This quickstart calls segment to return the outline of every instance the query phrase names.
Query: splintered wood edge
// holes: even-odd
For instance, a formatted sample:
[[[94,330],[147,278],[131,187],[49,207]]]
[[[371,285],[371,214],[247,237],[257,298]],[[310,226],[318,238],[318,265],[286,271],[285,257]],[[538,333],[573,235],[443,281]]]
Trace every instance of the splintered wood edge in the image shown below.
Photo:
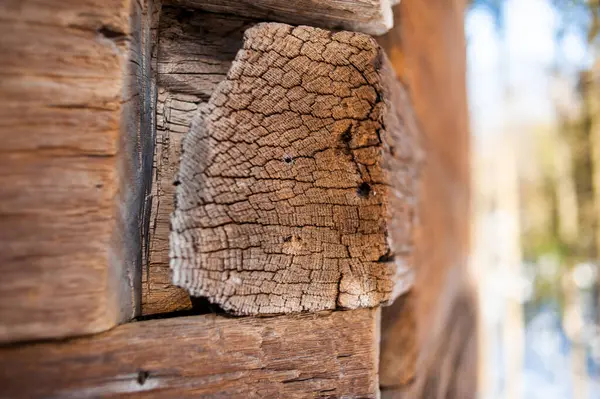
[[[141,284],[142,264],[145,260],[143,253],[147,245],[151,203],[152,174],[155,133],[154,117],[156,110],[156,85],[151,66],[152,41],[150,37],[150,25],[155,6],[155,0],[144,0],[131,3],[130,20],[131,39],[129,43],[127,62],[127,68],[124,79],[120,134],[120,149],[117,167],[119,175],[119,187],[116,203],[117,224],[113,232],[113,243],[111,277],[113,286],[111,294],[115,296],[119,316],[117,322],[127,322],[141,313],[141,305],[142,289]]]
[[[214,315],[197,316],[148,321],[126,324],[103,334],[60,342],[0,348],[0,383],[2,395],[13,398],[68,397],[72,398],[136,394],[146,397],[228,397],[255,398],[355,397],[378,398],[378,369],[380,312],[377,308],[351,311],[282,316],[269,318],[226,318]]]
[[[397,0],[347,0],[343,1],[317,0],[298,0],[294,1],[284,0],[167,0],[163,3],[183,7],[199,9],[211,12],[236,14],[241,16],[286,23],[297,25],[309,25],[328,29],[356,31],[372,35],[382,35],[393,27],[393,17],[392,6],[400,2]]]
[[[408,100],[383,51],[370,36],[351,32],[334,33],[311,27],[264,23],[246,31],[244,42],[225,80],[219,84],[208,102],[200,108],[184,141],[170,241],[174,283],[186,289],[194,296],[202,296],[236,314],[268,314],[343,308],[370,307],[389,303],[412,286],[412,244],[417,202],[416,191],[422,154]]]

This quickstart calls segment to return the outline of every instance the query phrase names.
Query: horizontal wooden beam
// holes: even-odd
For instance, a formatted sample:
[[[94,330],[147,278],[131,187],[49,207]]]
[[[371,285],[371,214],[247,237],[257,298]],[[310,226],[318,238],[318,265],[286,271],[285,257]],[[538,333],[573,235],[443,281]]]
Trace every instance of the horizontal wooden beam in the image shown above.
[[[102,331],[133,317],[140,307],[141,233],[151,179],[153,139],[151,120],[154,113],[151,102],[152,92],[149,76],[148,2],[111,1],[55,1],[39,2],[8,0],[0,3],[2,47],[0,89],[0,138],[3,144],[0,160],[0,184],[3,188],[0,200],[0,261],[2,268],[0,283],[0,342],[65,337]]]
[[[283,22],[296,25],[308,25],[337,30],[346,30],[362,32],[373,35],[382,35],[392,28],[393,22],[392,6],[400,0],[297,0],[293,1],[285,0],[167,0],[163,3],[221,13],[229,13],[261,20]]]
[[[53,343],[32,344],[0,349],[0,396],[15,398],[53,397],[60,398],[102,397],[132,394],[147,398],[204,397],[277,398],[335,397],[378,398],[379,309],[284,316],[269,318],[229,318],[211,315],[155,320],[127,324],[96,336]]]

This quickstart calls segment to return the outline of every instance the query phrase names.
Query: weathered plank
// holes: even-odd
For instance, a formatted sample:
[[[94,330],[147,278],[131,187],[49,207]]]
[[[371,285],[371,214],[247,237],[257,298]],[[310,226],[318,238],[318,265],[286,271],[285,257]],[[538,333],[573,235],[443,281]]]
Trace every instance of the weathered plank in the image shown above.
[[[270,318],[226,318],[214,315],[208,315],[147,321],[122,325],[109,332],[86,338],[75,339],[64,342],[24,345],[0,350],[0,396],[14,398],[52,397],[63,398],[130,396],[150,398],[160,397],[177,398],[191,397],[216,398],[294,398],[320,397],[378,398],[378,376],[379,312],[376,308],[352,311],[285,316]]]
[[[412,238],[417,199],[415,194],[421,156],[415,124],[411,123],[409,105],[385,54],[370,36],[351,32],[332,32],[316,28],[263,22],[245,31],[243,50],[239,51],[225,80],[219,84],[206,105],[200,107],[184,141],[176,194],[176,208],[172,218],[171,261],[174,282],[196,296],[203,296],[232,312],[240,314],[275,313],[375,306],[392,301],[412,286],[411,264]]]
[[[146,84],[148,55],[145,26],[151,4],[125,1],[9,1],[1,2],[0,56],[0,135],[3,143],[0,161],[0,184],[3,188],[0,200],[0,262],[3,268],[0,283],[0,342],[76,335],[102,331],[122,320],[131,318],[139,308],[139,283],[134,282],[141,268],[141,249],[140,227],[143,223],[144,203],[149,184],[153,140],[151,136],[151,87]]]
[[[175,193],[174,181],[180,158],[181,142],[199,105],[207,101],[217,84],[224,79],[237,52],[242,45],[243,32],[257,21],[230,15],[212,14],[199,11],[191,13],[187,10],[171,7],[163,7],[158,28],[158,48],[156,53],[158,97],[156,121],[157,133],[153,173],[151,222],[150,222],[148,259],[144,266],[142,289],[142,313],[146,315],[190,309],[192,305],[187,292],[173,285],[169,265],[169,227]]]
[[[362,32],[373,35],[381,35],[388,31],[393,25],[392,5],[398,3],[400,0],[297,0],[293,1],[283,0],[166,0],[165,4],[170,4],[213,12],[234,14],[266,21],[274,21],[287,23],[295,25],[307,25],[336,30],[345,30]]]
[[[414,381],[407,386],[405,363],[406,342],[392,339],[401,335],[407,326],[395,322],[406,310],[405,304],[398,302],[382,311],[382,342],[381,384],[383,397],[471,398],[475,396],[476,374],[475,298],[470,294],[466,269],[468,252],[470,175],[469,166],[469,135],[465,80],[466,66],[464,27],[465,0],[434,0],[425,2],[406,0],[394,9],[396,22],[393,30],[378,40],[389,56],[398,76],[408,87],[423,136],[427,158],[422,178],[420,224],[416,240],[415,266],[414,311],[417,323],[419,359]]]

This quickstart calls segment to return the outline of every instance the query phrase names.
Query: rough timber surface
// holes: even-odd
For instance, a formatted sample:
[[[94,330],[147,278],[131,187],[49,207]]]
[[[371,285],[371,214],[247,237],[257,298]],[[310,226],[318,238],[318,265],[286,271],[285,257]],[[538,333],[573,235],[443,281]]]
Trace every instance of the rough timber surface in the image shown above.
[[[149,187],[152,146],[151,129],[147,122],[152,113],[147,82],[147,23],[149,2],[109,1],[31,1],[10,0],[0,2],[0,121],[1,152],[0,163],[0,262],[2,269],[0,284],[0,342],[63,337],[102,331],[134,316],[139,307],[140,239],[146,191]]]
[[[15,398],[49,398],[119,397],[174,398],[198,397],[210,398],[378,398],[378,350],[379,309],[363,309],[354,311],[282,316],[270,318],[228,318],[210,315],[155,320],[126,324],[99,335],[60,342],[27,345],[0,349],[0,397]]]
[[[199,11],[190,12],[176,7],[162,7],[157,33],[157,50],[154,55],[157,68],[158,96],[156,118],[156,144],[154,162],[148,256],[142,276],[142,314],[147,315],[187,310],[192,307],[188,292],[173,285],[169,265],[169,234],[170,216],[174,208],[175,186],[173,185],[179,165],[182,138],[189,131],[190,123],[199,105],[207,101],[219,82],[223,81],[237,52],[241,47],[244,31],[257,22],[247,18]]]
[[[380,381],[383,398],[475,398],[477,390],[477,373],[476,300],[469,286],[466,268],[469,250],[469,195],[470,191],[469,134],[466,83],[466,57],[464,23],[465,0],[440,0],[418,1],[405,0],[394,11],[396,22],[393,30],[378,40],[389,56],[398,75],[409,91],[424,139],[427,159],[423,170],[419,229],[415,241],[416,283],[411,293],[418,334],[416,353],[419,357],[414,382],[407,379],[405,354],[410,353],[402,336],[407,327],[401,320],[408,305],[401,300],[382,310],[382,361],[380,367]]]
[[[207,103],[200,106],[184,143],[176,190],[176,208],[172,218],[171,261],[174,282],[196,296],[203,296],[236,314],[278,313],[343,308],[370,307],[388,303],[411,286],[413,277],[410,262],[420,154],[417,135],[406,98],[384,53],[372,38],[361,33],[337,32],[273,23],[258,24],[245,32],[244,47],[238,53],[224,81],[219,84]]]
[[[393,16],[391,6],[400,0],[256,0],[166,0],[165,3],[190,8],[200,9],[212,12],[227,13],[263,20],[282,22],[297,25],[307,25],[336,30],[341,29],[362,32],[373,35],[381,35],[388,31],[393,25]]]

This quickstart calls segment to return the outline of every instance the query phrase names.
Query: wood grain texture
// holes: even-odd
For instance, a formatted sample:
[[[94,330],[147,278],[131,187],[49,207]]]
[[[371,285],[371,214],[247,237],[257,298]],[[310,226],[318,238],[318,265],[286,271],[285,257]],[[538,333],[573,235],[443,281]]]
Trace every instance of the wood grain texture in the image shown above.
[[[307,25],[336,30],[342,30],[356,31],[374,35],[381,35],[388,31],[393,25],[393,16],[391,6],[400,0],[297,0],[293,1],[283,0],[166,0],[166,3],[183,7],[200,9],[211,12],[235,14],[260,20],[282,22],[295,25]]]
[[[419,353],[417,323],[417,314],[415,309],[416,299],[415,292],[410,292],[396,300],[390,308],[393,312],[386,311],[386,317],[382,319],[381,331],[380,374],[380,383],[385,389],[396,388],[410,385],[416,378],[417,361]]]
[[[150,32],[152,20],[156,13],[155,0],[141,0],[131,2],[130,21],[130,38],[124,39],[128,44],[128,50],[121,117],[118,160],[119,189],[116,199],[117,209],[117,224],[114,229],[112,253],[115,275],[113,275],[113,290],[120,290],[119,297],[129,299],[118,301],[120,308],[119,313],[125,316],[120,320],[127,320],[141,313],[141,279],[143,254],[147,246],[151,199],[152,169],[155,140],[156,86],[151,56],[154,42]]]
[[[173,7],[163,7],[157,31],[157,50],[154,55],[157,68],[158,99],[156,120],[157,133],[153,172],[151,220],[150,224],[148,257],[142,277],[142,314],[147,315],[191,309],[192,305],[187,291],[173,285],[169,265],[169,227],[175,193],[174,181],[179,165],[182,138],[187,131],[199,105],[207,101],[218,83],[224,79],[237,52],[241,48],[243,32],[257,21],[230,15],[215,14],[198,11],[193,12]]]
[[[414,381],[407,387],[400,388],[406,381],[402,354],[408,352],[402,340],[383,339],[381,350],[389,361],[395,352],[398,360],[381,362],[381,381],[383,397],[422,398],[473,398],[476,391],[476,336],[475,331],[476,303],[469,285],[467,267],[470,216],[469,207],[470,185],[468,116],[466,90],[466,58],[464,24],[465,0],[403,0],[394,11],[396,21],[394,29],[378,40],[389,56],[400,80],[405,83],[409,91],[423,135],[427,157],[422,178],[420,224],[416,238],[416,273],[414,310],[417,323],[419,359]],[[382,311],[382,337],[393,337],[401,334],[405,326],[394,322],[406,309],[398,302]]]
[[[0,349],[0,397],[21,398],[50,397],[57,398],[108,397],[180,398],[189,397],[218,398],[302,398],[315,397],[378,398],[378,380],[377,376],[379,312],[376,308],[352,311],[260,318],[227,318],[211,315],[156,320],[127,324],[96,336],[55,343],[37,344]]]
[[[146,4],[123,1],[9,1],[0,3],[0,70],[0,135],[3,143],[0,161],[0,183],[3,187],[0,202],[0,262],[3,268],[0,283],[0,342],[70,336],[101,331],[134,316],[138,305],[135,278],[140,269],[140,227],[143,217],[145,191],[149,186],[148,154],[152,144],[147,119],[152,113],[146,100],[150,89],[144,84],[146,73],[144,31]]]
[[[417,133],[401,88],[385,55],[370,36],[349,32],[334,33],[316,28],[263,22],[245,31],[244,43],[224,81],[217,86],[208,103],[200,108],[184,141],[176,193],[176,208],[172,218],[171,261],[174,282],[196,296],[202,296],[230,311],[239,314],[263,314],[343,308],[371,307],[390,302],[410,288],[413,279],[410,262],[420,156]]]

